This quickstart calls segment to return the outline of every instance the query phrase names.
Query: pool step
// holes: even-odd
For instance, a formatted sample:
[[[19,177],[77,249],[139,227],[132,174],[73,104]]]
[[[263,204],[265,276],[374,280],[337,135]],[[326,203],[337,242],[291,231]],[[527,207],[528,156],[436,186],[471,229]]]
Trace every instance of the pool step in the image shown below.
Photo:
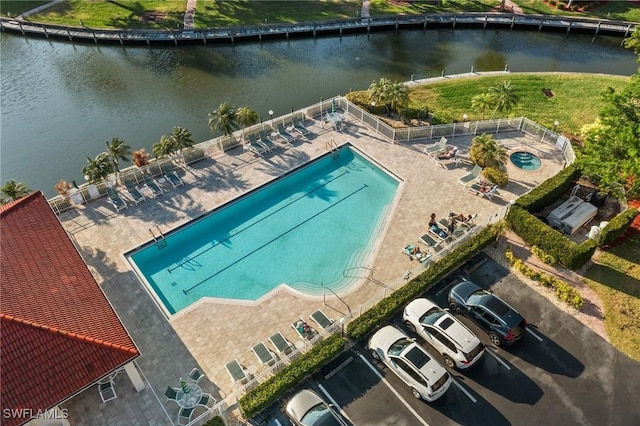
[[[167,243],[163,234],[158,225],[157,226],[156,224],[155,229],[157,232],[157,236],[153,229],[155,228],[149,228],[149,231],[155,243],[158,248],[163,248],[167,246]]]

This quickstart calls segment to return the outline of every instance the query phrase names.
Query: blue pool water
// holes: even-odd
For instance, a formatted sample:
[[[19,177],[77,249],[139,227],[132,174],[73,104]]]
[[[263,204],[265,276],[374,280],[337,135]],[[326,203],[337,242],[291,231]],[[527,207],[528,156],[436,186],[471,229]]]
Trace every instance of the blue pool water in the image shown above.
[[[539,169],[541,166],[541,159],[534,154],[528,152],[522,151],[516,151],[510,155],[510,159],[513,164],[517,167],[523,170],[533,171]]]
[[[167,235],[165,247],[150,244],[126,256],[167,312],[173,314],[204,297],[256,300],[282,283],[308,294],[322,294],[324,287],[337,291],[350,286],[349,269],[365,261],[382,226],[399,184],[395,179],[348,146],[323,157]]]

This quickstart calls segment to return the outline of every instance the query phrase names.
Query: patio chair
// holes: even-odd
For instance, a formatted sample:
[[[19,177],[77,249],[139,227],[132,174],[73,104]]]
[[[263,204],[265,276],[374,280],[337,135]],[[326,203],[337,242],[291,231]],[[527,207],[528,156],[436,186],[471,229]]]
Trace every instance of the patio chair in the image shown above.
[[[267,135],[265,131],[261,131],[260,134],[260,143],[264,145],[270,151],[275,151],[281,145],[278,145]]]
[[[130,181],[126,181],[128,182],[125,182],[125,186],[127,193],[127,194],[131,200],[137,204],[143,201],[146,201],[146,197],[142,194],[138,187],[136,187],[134,183]]]
[[[326,330],[334,323],[334,320],[326,316],[323,311],[319,310],[314,311],[310,316],[311,320],[315,322],[321,329]]]
[[[270,350],[266,346],[262,341],[251,348],[251,349],[254,354],[258,359],[264,368],[268,367],[275,364],[276,360],[275,354]]]
[[[112,379],[98,384],[100,396],[104,404],[105,403],[113,399],[117,399],[117,395],[114,388],[114,384]]]
[[[189,378],[195,383],[199,383],[202,379],[206,377],[198,368],[193,368],[189,374]]]
[[[304,125],[300,119],[296,117],[292,117],[292,130],[293,130],[299,133],[304,136],[306,136],[310,133],[309,131]]]
[[[207,394],[203,393],[200,399],[196,404],[197,405],[203,406],[209,408],[214,405],[215,405],[216,401],[215,397],[214,399],[210,394]]]
[[[265,152],[267,151],[266,147],[262,146],[258,141],[254,134],[248,135],[249,142],[243,144],[243,150],[247,151],[251,151],[254,155],[258,157],[262,157]]]
[[[270,337],[269,336],[269,340],[275,348],[277,352],[280,356],[284,356],[294,351],[294,347],[292,343],[287,340],[280,332],[277,332]]]
[[[466,187],[468,184],[478,179],[482,171],[481,167],[477,165],[475,165],[471,171],[467,174],[463,176],[458,179],[458,183]]]
[[[410,259],[411,260],[418,259],[419,263],[423,263],[426,261],[430,258],[431,258],[431,255],[421,251],[414,253],[415,246],[413,244],[409,244],[404,247],[404,248],[402,252],[407,255]]]
[[[225,363],[225,368],[231,378],[234,385],[235,386],[248,383],[249,381],[249,375],[245,368],[239,363],[237,359],[234,360],[226,364]]]
[[[190,424],[191,420],[191,418],[195,409],[195,407],[191,407],[189,408],[181,408],[179,413],[178,415],[178,419],[177,424],[180,425],[186,425]]]
[[[164,394],[167,399],[165,402],[173,401],[177,402],[177,395],[178,389],[167,386],[167,388]]]
[[[420,242],[434,251],[438,248],[441,243],[441,240],[437,240],[432,237],[429,233],[424,233],[419,239]]]
[[[446,169],[446,164],[453,163],[455,167],[460,163],[460,159],[458,156],[458,148],[454,146],[451,149],[452,153],[450,157],[444,158],[439,157],[443,154],[434,155],[432,158],[435,163],[445,169]],[[445,153],[449,153],[446,150]]]
[[[107,186],[106,189],[108,196],[108,200],[113,206],[116,210],[116,212],[126,209],[128,207],[126,203],[115,188]]]
[[[166,180],[173,186],[173,188],[184,185],[184,181],[179,177],[175,170],[170,170],[172,171],[164,171],[163,175]]]
[[[146,175],[144,175],[143,178],[145,183],[145,187],[151,192],[154,197],[156,197],[163,194],[164,192],[161,188],[158,182],[153,178]]]
[[[291,324],[292,327],[298,334],[303,340],[309,340],[317,335],[317,331],[310,326],[301,318],[300,318]]]
[[[278,123],[277,126],[278,135],[288,143],[291,143],[294,139],[295,141],[295,136],[288,132],[284,127],[282,123]]]
[[[444,136],[442,137],[441,137],[439,141],[431,145],[424,148],[423,152],[428,155],[431,156],[434,154],[439,153],[445,150],[448,141]]]

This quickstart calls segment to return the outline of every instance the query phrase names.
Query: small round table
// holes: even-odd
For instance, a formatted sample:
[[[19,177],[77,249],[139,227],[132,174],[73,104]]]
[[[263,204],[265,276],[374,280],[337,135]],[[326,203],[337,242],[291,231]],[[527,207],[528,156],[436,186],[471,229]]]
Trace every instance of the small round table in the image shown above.
[[[190,392],[185,394],[181,387],[178,391],[176,398],[178,405],[182,408],[190,408],[195,407],[200,400],[202,396],[202,389],[197,384],[193,383],[189,383],[186,385]]]

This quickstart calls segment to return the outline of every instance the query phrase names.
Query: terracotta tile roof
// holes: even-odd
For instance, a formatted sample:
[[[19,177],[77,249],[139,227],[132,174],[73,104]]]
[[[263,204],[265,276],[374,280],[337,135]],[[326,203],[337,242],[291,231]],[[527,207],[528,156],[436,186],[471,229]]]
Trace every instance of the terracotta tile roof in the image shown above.
[[[4,408],[29,408],[36,411],[51,408],[139,355],[139,351],[40,191],[0,208],[0,316],[2,355],[0,359],[0,405]],[[19,424],[23,421],[10,421],[5,424]]]

